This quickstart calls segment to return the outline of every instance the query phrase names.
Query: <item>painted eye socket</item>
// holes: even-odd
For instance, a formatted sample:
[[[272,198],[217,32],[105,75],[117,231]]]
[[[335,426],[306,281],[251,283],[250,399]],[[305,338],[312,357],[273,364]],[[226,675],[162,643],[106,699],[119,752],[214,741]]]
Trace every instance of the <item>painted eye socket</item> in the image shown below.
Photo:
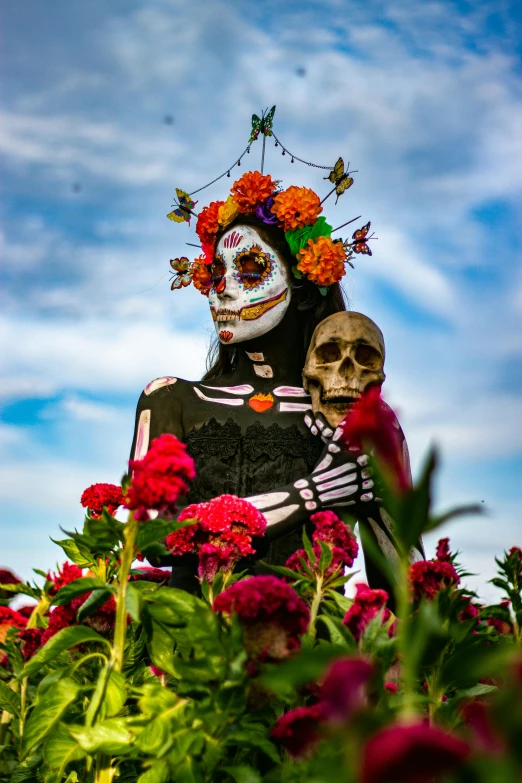
[[[210,274],[212,284],[216,287],[222,280],[225,274],[225,267],[223,263],[219,260],[215,260],[211,265]]]
[[[259,248],[254,246],[249,251],[241,253],[235,258],[235,263],[238,269],[241,280],[245,286],[251,288],[255,286],[270,274],[272,267],[270,257]]]

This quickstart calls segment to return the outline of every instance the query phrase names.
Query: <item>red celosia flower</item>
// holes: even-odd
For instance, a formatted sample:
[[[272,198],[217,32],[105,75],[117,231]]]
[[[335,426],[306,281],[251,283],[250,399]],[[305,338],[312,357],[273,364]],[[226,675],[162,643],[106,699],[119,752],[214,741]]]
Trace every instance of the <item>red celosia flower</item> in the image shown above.
[[[335,661],[330,667],[320,689],[320,699],[323,704],[324,713],[330,720],[346,720],[366,704],[366,688],[375,668],[365,659],[358,657],[346,657]]]
[[[506,750],[505,744],[495,731],[494,726],[494,719],[488,707],[483,701],[476,699],[464,705],[461,712],[464,723],[471,731],[472,735],[472,743],[477,749],[487,754],[498,754],[502,753]]]
[[[164,434],[152,441],[150,449],[143,459],[130,461],[129,466],[132,473],[131,485],[128,490],[125,503],[129,509],[156,509],[163,515],[173,516],[176,512],[176,503],[179,497],[188,491],[188,481],[193,479],[195,475],[194,461],[186,452],[186,446],[182,443],[172,434]]]
[[[443,538],[438,541],[435,559],[439,561],[446,562],[452,562],[452,557],[449,546],[449,538]]]
[[[469,596],[465,595],[461,595],[460,597],[464,606],[458,617],[459,621],[463,622],[475,619],[479,614],[479,608],[474,604]]]
[[[319,703],[314,705],[296,708],[282,715],[277,721],[271,732],[273,738],[279,741],[288,753],[295,758],[306,756],[313,748],[320,737],[319,729],[323,718],[323,706]]]
[[[122,505],[124,501],[121,487],[113,484],[101,483],[96,483],[87,488],[83,493],[81,497],[81,505],[89,510],[90,516],[94,518],[101,518],[102,510],[105,507],[110,515],[114,514],[118,507]]]
[[[232,546],[219,547],[209,543],[202,545],[198,553],[198,574],[200,579],[204,579],[209,583],[213,581],[219,571],[231,571],[235,562],[234,549]]]
[[[0,585],[13,585],[20,584],[22,580],[17,577],[10,569],[5,568],[0,568]],[[0,598],[9,598],[13,597],[13,593],[7,590],[0,590]]]
[[[460,581],[460,577],[452,564],[444,561],[430,561],[423,560],[413,563],[410,567],[410,580],[415,601],[419,601],[423,597],[431,600],[444,588],[458,585]]]
[[[35,608],[36,604],[31,604],[29,605],[25,605],[18,607],[17,612],[27,619],[29,619],[31,616]]]
[[[81,577],[83,573],[82,568],[67,561],[63,563],[63,564],[58,573],[54,574],[47,572],[47,580],[53,583],[48,591],[50,596],[55,596],[60,588]]]
[[[144,566],[143,568],[134,570],[130,578],[133,581],[139,581],[144,580],[159,583],[168,582],[170,576],[169,572],[159,568]]]
[[[55,607],[50,613],[48,626],[44,631],[41,638],[41,645],[44,646],[50,638],[63,629],[77,624],[76,611],[78,598],[70,604]],[[87,599],[82,596],[83,601]],[[81,606],[82,601],[79,602]]]
[[[245,172],[240,179],[234,182],[231,192],[234,202],[241,213],[250,213],[254,211],[256,206],[266,200],[272,193],[275,187],[275,183],[270,175],[264,175],[257,171]]]
[[[221,495],[209,501],[187,506],[178,517],[178,521],[197,519],[197,523],[169,534],[166,540],[166,545],[173,555],[179,555],[192,552],[199,554],[199,575],[209,581],[209,575],[213,573],[213,579],[218,570],[229,571],[240,558],[256,552],[252,546],[252,536],[263,536],[266,526],[266,521],[263,515],[247,501],[232,495]]]
[[[310,521],[315,525],[315,530],[312,536],[312,541],[315,543],[323,542],[335,550],[339,549],[343,551],[345,556],[343,561],[346,566],[351,567],[358,553],[358,544],[356,539],[351,530],[350,526],[345,524],[333,511],[321,511],[314,514],[310,517]]]
[[[222,201],[213,201],[208,206],[203,208],[199,214],[196,225],[196,232],[202,244],[214,245],[215,236],[219,229],[218,215],[220,207],[225,203]]]
[[[33,657],[36,652],[40,649],[42,642],[42,638],[44,630],[40,628],[32,628],[30,629],[26,629],[20,632],[19,637],[22,641],[21,651],[22,659],[26,661]]]
[[[107,602],[100,607],[91,615],[86,618],[83,622],[101,634],[106,635],[110,633],[114,628],[115,624],[116,604],[114,596],[111,596]],[[131,620],[127,617],[127,623]]]
[[[5,606],[0,606],[0,642],[4,642],[10,627],[21,629],[25,628],[27,622],[25,617],[24,617],[14,610]]]
[[[362,769],[362,783],[425,783],[440,780],[442,776],[458,768],[469,755],[470,749],[468,744],[452,735],[425,723],[409,725],[396,725],[381,731],[368,742],[363,750]]]
[[[388,469],[396,484],[398,490],[406,490],[410,484],[409,475],[404,465],[399,425],[396,416],[388,405],[380,398],[380,389],[376,387],[370,387],[352,407],[344,420],[342,441],[346,447],[361,449],[367,445],[373,447],[377,456]]]
[[[384,686],[385,690],[391,693],[397,693],[398,687],[396,683],[388,681],[384,683]]]
[[[243,628],[245,646],[251,657],[260,658],[270,657],[277,659],[286,657],[290,651],[300,646],[300,637],[307,631],[310,615],[308,606],[287,583],[269,575],[252,577],[234,584],[218,595],[214,602],[214,612],[237,613]]]
[[[382,621],[384,625],[389,619],[392,613],[385,606],[388,599],[388,595],[385,590],[377,589],[372,589],[367,585],[359,582],[356,586],[357,591],[353,603],[347,612],[343,620],[344,625],[348,627],[356,641],[360,641],[369,623],[373,619],[384,609],[382,616]]]

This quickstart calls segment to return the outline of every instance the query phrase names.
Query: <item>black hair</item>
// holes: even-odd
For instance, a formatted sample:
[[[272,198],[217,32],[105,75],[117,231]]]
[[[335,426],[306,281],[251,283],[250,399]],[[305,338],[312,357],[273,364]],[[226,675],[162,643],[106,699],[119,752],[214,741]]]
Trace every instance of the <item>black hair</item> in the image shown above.
[[[338,283],[331,285],[324,296],[318,286],[304,277],[298,280],[291,274],[291,269],[296,263],[296,259],[291,253],[283,230],[277,226],[267,225],[253,215],[240,215],[228,227],[217,234],[216,245],[224,232],[237,224],[252,226],[266,243],[270,245],[287,264],[292,283],[292,300],[295,316],[299,318],[303,339],[301,347],[303,364],[314,331],[317,325],[330,315],[347,309],[341,287]],[[238,345],[224,345],[216,338],[210,346],[206,361],[207,371],[201,380],[208,380],[231,372],[236,367],[238,352]]]

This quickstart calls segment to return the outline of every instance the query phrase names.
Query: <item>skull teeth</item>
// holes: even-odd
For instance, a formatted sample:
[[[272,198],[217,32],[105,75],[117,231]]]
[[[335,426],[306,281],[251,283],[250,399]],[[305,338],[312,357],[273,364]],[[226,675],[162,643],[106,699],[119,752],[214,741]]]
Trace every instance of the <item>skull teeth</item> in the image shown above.
[[[215,313],[217,314],[215,316],[217,322],[223,322],[230,321],[234,320],[239,317],[239,311],[235,310],[223,309]]]

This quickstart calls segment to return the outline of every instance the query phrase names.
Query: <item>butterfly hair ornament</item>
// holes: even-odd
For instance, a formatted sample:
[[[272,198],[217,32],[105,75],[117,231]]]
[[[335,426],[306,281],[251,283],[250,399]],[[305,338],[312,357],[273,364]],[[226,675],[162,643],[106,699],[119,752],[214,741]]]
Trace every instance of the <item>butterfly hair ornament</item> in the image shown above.
[[[206,185],[190,193],[176,187],[176,204],[167,217],[177,223],[189,223],[192,217],[196,217],[196,233],[200,243],[201,253],[192,263],[185,256],[170,261],[173,272],[172,290],[182,288],[192,283],[203,294],[208,296],[213,285],[211,266],[214,260],[217,235],[242,215],[254,215],[261,223],[282,228],[291,253],[297,262],[291,267],[295,278],[306,278],[318,286],[324,296],[331,285],[338,283],[345,274],[345,264],[353,266],[352,260],[355,254],[373,255],[367,241],[375,238],[370,232],[370,221],[352,234],[351,239],[331,238],[333,234],[361,217],[355,217],[334,229],[322,214],[325,201],[335,192],[337,201],[354,183],[353,175],[340,156],[334,166],[321,166],[305,160],[290,152],[275,135],[273,125],[275,106],[259,115],[253,114],[251,132],[247,146],[231,167]],[[297,161],[311,167],[329,171],[325,179],[333,186],[322,199],[311,188],[292,185],[285,189],[264,170],[266,140],[271,137],[284,156],[289,155],[292,163]],[[192,197],[224,177],[230,177],[231,168],[241,165],[242,158],[249,153],[251,146],[261,135],[262,141],[261,171],[246,171],[233,185],[225,200],[211,202],[197,213],[193,210],[197,203]]]

